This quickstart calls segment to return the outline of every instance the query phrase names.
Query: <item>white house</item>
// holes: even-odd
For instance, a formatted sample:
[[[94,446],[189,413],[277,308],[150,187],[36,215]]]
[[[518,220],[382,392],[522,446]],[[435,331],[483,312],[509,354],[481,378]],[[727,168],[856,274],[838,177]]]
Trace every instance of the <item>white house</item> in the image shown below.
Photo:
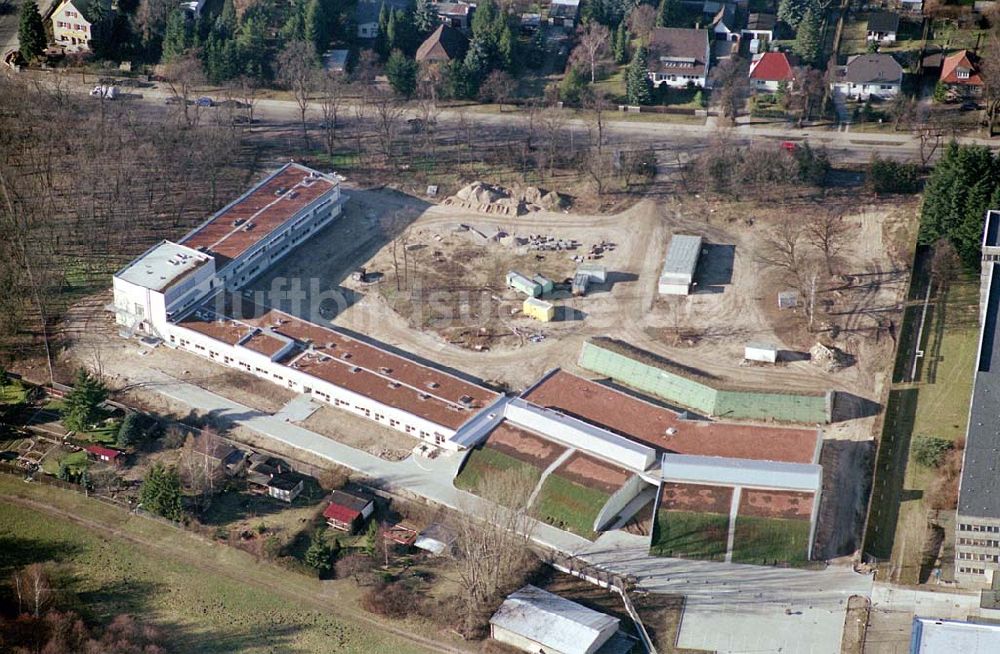
[[[849,99],[865,101],[870,98],[881,99],[889,99],[899,94],[903,76],[903,70],[899,63],[889,54],[863,54],[849,58],[846,66],[839,67],[836,72],[836,79],[831,85],[833,92]]]
[[[866,41],[871,42],[887,44],[894,43],[896,40],[899,26],[899,16],[895,13],[883,11],[878,11],[870,14],[867,24],[867,28]]]
[[[375,39],[378,35],[378,26],[379,18],[383,5],[388,10],[393,11],[398,9],[405,10],[412,6],[411,0],[358,0],[355,12],[355,21],[357,28],[357,37],[364,39]]]
[[[55,44],[63,48],[67,52],[83,52],[90,51],[93,34],[94,10],[99,0],[64,0],[51,15],[53,38]]]
[[[794,66],[796,62],[792,57],[782,52],[767,52],[755,55],[751,63],[749,73],[750,84],[752,89],[758,91],[775,92],[779,90],[783,84],[790,90],[794,84]]]

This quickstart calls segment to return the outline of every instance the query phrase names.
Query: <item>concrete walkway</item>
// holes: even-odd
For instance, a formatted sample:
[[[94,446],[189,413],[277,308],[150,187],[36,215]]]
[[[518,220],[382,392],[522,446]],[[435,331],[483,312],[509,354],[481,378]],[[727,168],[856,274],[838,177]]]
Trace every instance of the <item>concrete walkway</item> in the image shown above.
[[[729,518],[729,524],[727,538],[727,545],[725,559],[725,563],[731,563],[734,546],[736,525],[742,491],[742,487],[738,486],[733,488]]]
[[[549,475],[571,456],[576,452],[576,448],[568,448],[543,471],[539,480],[528,499],[527,506],[532,507],[546,480]]]

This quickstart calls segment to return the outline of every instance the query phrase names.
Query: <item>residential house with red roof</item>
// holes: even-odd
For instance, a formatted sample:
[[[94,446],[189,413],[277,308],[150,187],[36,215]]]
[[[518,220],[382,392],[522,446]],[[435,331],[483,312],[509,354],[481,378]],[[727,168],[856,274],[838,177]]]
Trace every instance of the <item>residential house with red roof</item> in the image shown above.
[[[797,62],[794,57],[782,52],[767,52],[754,57],[749,70],[749,76],[751,88],[756,91],[776,92],[784,84],[791,90],[794,80],[794,67]]]
[[[979,56],[968,50],[961,50],[945,57],[942,63],[939,81],[953,93],[965,97],[978,97],[983,91],[983,82],[979,68]]]
[[[323,514],[329,526],[335,529],[352,533],[374,512],[374,497],[370,494],[357,491],[343,489],[334,491],[330,497],[330,502]]]
[[[119,464],[124,454],[122,451],[106,447],[99,445],[94,444],[84,447],[85,451],[94,456],[97,460],[108,463]]]

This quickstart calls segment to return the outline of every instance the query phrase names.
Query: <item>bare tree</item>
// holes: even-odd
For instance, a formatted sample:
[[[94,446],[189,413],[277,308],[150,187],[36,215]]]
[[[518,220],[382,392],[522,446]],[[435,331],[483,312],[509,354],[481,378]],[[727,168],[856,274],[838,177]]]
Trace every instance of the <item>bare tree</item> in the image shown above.
[[[823,254],[827,276],[833,276],[833,264],[838,254],[842,250],[847,232],[847,227],[840,213],[819,209],[807,223],[805,228],[806,236],[811,244]]]
[[[258,98],[260,87],[259,79],[255,76],[249,75],[243,75],[237,81],[240,92],[240,97],[246,112],[248,130],[252,132],[252,127],[254,120],[254,111]]]
[[[765,266],[781,271],[800,285],[804,278],[806,256],[802,224],[795,218],[786,218],[778,221],[768,230],[767,236],[762,245],[757,251],[756,257]]]
[[[192,117],[190,108],[195,87],[204,83],[205,79],[201,62],[196,52],[190,51],[163,66],[163,75],[173,96],[182,108],[182,115],[187,126],[194,126],[197,122],[199,113],[196,107]]]
[[[469,507],[455,523],[457,538],[457,574],[463,594],[466,631],[471,632],[482,627],[484,613],[506,589],[519,584],[530,556],[528,550],[533,522],[529,515],[528,505],[536,479],[518,468],[484,476],[477,490],[482,500]]]
[[[713,96],[716,100],[724,118],[734,121],[739,112],[743,107],[749,88],[744,62],[738,56],[733,56],[728,59],[724,60],[712,70],[711,76],[713,83]]]
[[[627,20],[629,30],[636,38],[645,43],[648,43],[650,34],[656,25],[656,15],[657,11],[655,7],[649,4],[644,3],[637,6],[630,12]]]
[[[364,131],[367,116],[370,109],[369,103],[375,90],[375,78],[379,68],[377,57],[370,49],[363,49],[353,72],[353,85],[358,98],[353,105],[356,122],[355,129],[356,146],[358,158],[362,157]]]
[[[221,462],[216,456],[222,443],[215,431],[206,428],[197,433],[189,435],[182,450],[179,465],[179,472],[182,480],[189,489],[196,494],[199,502],[204,502],[214,490],[217,482],[221,475]]]
[[[484,81],[480,89],[480,99],[484,101],[489,101],[496,102],[499,106],[502,113],[503,105],[516,92],[516,82],[510,74],[504,71],[496,70],[490,73]]]
[[[996,53],[1000,52],[1000,27],[994,27],[988,37],[989,46],[984,50],[991,54],[980,58],[980,74],[983,80],[983,87],[982,96],[986,103],[986,115],[988,134],[992,136],[995,123],[1000,113],[1000,58]]]
[[[598,196],[603,195],[605,182],[610,172],[610,164],[604,148],[604,115],[610,104],[605,94],[601,91],[591,89],[584,97],[584,108],[589,111],[588,127],[590,132],[591,147],[587,159],[587,171],[595,183]]]
[[[316,91],[318,77],[317,72],[317,64],[318,60],[315,48],[311,41],[294,41],[285,46],[278,57],[278,78],[283,85],[291,91],[299,110],[300,120],[305,147],[309,148],[308,132],[306,120],[306,115],[311,97]]]
[[[577,45],[573,50],[570,58],[572,62],[577,62],[588,67],[590,71],[590,82],[595,83],[598,69],[607,59],[609,52],[610,34],[608,28],[596,21],[592,20],[577,27]]]
[[[827,86],[823,72],[807,66],[797,68],[793,71],[794,79],[792,91],[789,96],[790,108],[798,111],[799,116],[798,121],[799,125],[811,120],[814,110],[821,104],[828,85]]]
[[[385,161],[388,165],[392,165],[394,152],[393,147],[401,128],[404,111],[403,106],[396,101],[390,93],[377,92],[371,103],[374,110],[375,125],[380,149]]]
[[[17,597],[19,614],[23,613],[25,609],[31,610],[35,618],[39,618],[43,610],[52,599],[53,593],[51,581],[45,567],[40,563],[33,563],[14,573],[12,577],[12,586]]]
[[[344,84],[342,74],[335,72],[331,72],[322,76],[320,103],[324,134],[324,142],[328,156],[333,156],[336,143],[336,135],[338,116],[341,104]]]
[[[546,135],[545,154],[545,162],[548,168],[548,177],[552,178],[557,152],[564,144],[564,130],[567,120],[565,113],[558,109],[549,107],[539,113],[538,122],[541,132]]]

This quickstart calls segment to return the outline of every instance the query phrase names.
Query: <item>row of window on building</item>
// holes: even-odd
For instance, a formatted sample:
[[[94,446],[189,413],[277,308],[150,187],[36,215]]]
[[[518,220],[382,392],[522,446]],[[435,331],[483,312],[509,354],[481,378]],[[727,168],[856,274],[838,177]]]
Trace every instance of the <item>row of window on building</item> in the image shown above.
[[[981,575],[985,573],[985,570],[982,568],[959,567],[959,572],[965,574],[979,574]]]
[[[965,552],[959,552],[957,557],[961,560],[965,560],[989,562],[995,563],[998,562],[998,556],[994,554],[989,554]]]
[[[57,27],[62,28],[68,29],[72,29],[78,31],[85,31],[87,26],[78,24],[73,24],[66,22],[61,21],[57,21]]]
[[[994,525],[982,525],[966,523],[962,523],[958,526],[960,531],[982,532],[991,533],[1000,533],[1000,526]]]
[[[958,538],[958,545],[964,545],[980,547],[991,547],[995,548],[1000,547],[1000,540],[991,540],[967,538]]]

